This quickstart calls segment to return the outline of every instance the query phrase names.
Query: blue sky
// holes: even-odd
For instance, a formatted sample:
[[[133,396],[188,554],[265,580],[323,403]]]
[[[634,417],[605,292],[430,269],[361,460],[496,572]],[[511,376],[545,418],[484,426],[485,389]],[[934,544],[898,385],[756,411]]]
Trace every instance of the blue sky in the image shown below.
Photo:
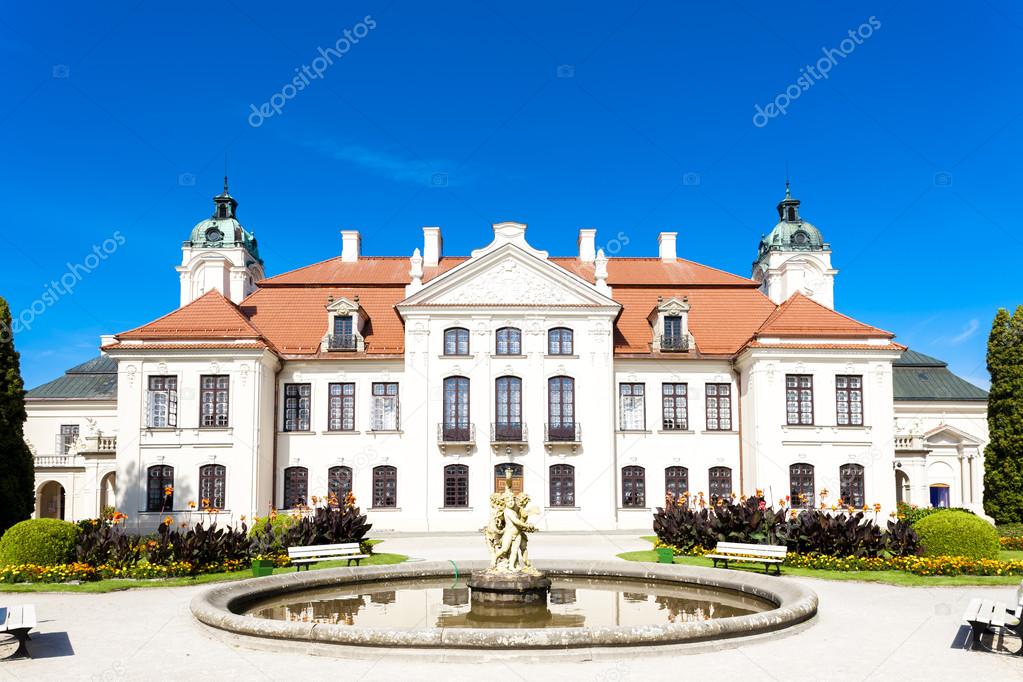
[[[678,230],[680,256],[748,276],[759,237],[775,223],[787,165],[805,217],[820,227],[835,251],[837,309],[895,332],[902,343],[949,361],[953,370],[985,387],[984,347],[994,311],[1023,301],[1017,267],[1023,244],[1019,223],[1023,118],[1023,64],[1015,50],[1023,37],[1023,7],[1009,1],[909,3],[500,3],[478,0],[472,3],[352,2],[297,6],[289,3],[110,2],[99,5],[18,3],[0,17],[3,94],[0,98],[0,195],[2,202],[0,293],[32,323],[16,335],[26,382],[31,387],[94,355],[100,334],[128,330],[177,306],[179,248],[193,225],[212,211],[211,197],[220,190],[226,152],[241,222],[256,232],[269,273],[278,273],[339,254],[341,228],[362,230],[364,254],[403,255],[420,245],[422,225],[441,225],[447,254],[463,254],[489,241],[492,221],[528,222],[530,242],[557,255],[573,255],[579,227],[596,227],[599,245],[623,234],[621,256],[654,256],[658,231]],[[47,287],[76,264],[94,264],[67,295],[46,297]],[[754,114],[792,86],[799,91],[784,112],[754,124]],[[330,64],[314,61],[346,32],[358,40]],[[322,70],[300,93],[282,90],[305,66]],[[117,233],[123,240],[105,259],[86,258]],[[802,71],[818,64],[828,49],[834,62],[825,78]],[[260,122],[251,111],[274,100],[284,106]]]

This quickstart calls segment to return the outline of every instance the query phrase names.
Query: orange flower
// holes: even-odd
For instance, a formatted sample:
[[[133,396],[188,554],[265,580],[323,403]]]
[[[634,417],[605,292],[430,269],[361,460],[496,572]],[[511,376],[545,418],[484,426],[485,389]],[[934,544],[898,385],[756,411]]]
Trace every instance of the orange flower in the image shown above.
[[[165,497],[170,497],[173,493],[173,486],[169,485],[164,487],[164,493]]]
[[[168,515],[164,518],[163,523],[168,526],[170,526],[173,522],[173,521],[172,517]]]
[[[189,501],[188,504],[189,508],[193,509],[197,506],[196,505],[195,501]]]

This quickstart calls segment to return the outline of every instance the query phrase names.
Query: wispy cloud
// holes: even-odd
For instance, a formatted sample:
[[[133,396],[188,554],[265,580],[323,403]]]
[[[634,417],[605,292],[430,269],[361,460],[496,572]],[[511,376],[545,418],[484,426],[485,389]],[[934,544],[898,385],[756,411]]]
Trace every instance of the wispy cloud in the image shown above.
[[[323,138],[316,140],[304,140],[300,142],[303,146],[328,157],[360,167],[392,180],[399,182],[441,187],[465,180],[464,175],[457,178],[450,177],[449,173],[457,165],[449,160],[439,159],[423,159],[407,154],[389,150],[372,149],[358,144],[345,144],[329,138]]]
[[[971,319],[959,334],[948,340],[951,345],[957,345],[972,337],[977,331],[979,327],[979,321],[976,319]]]

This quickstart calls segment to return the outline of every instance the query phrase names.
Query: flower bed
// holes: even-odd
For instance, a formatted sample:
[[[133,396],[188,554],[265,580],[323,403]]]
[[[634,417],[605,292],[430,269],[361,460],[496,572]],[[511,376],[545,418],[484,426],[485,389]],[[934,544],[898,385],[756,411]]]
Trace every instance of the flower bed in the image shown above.
[[[1023,551],[1023,537],[1000,537],[1001,550],[1010,550]]]
[[[50,566],[40,566],[32,564],[13,565],[0,567],[0,583],[22,583],[26,582],[63,583],[75,581],[82,582],[109,579],[155,579],[197,575],[207,573],[230,572],[242,570],[248,566],[248,560],[237,559],[197,567],[188,562],[173,562],[163,565],[143,563],[124,568],[104,564],[96,567],[80,562]]]

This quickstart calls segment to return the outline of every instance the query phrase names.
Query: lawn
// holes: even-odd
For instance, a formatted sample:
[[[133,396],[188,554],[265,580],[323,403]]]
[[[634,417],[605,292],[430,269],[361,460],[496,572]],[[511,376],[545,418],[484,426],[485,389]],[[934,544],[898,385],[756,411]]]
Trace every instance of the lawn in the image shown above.
[[[184,577],[148,580],[116,579],[85,582],[78,584],[50,583],[13,584],[0,584],[0,592],[66,592],[101,593],[140,588],[155,588],[188,586],[238,580],[252,577],[251,569],[241,571],[205,574],[193,577]],[[408,557],[399,554],[377,553],[362,561],[362,566],[398,564],[406,561]],[[348,566],[346,560],[324,561],[311,567],[311,570]],[[276,568],[273,574],[292,573],[296,571],[295,567]]]
[[[1016,585],[1020,583],[1020,576],[921,576],[901,571],[837,571],[786,567],[782,567],[782,575],[792,577],[804,577],[817,579],[871,582],[903,586],[919,586],[924,587],[978,585]],[[658,562],[656,553],[652,549],[618,554],[619,558],[630,561]],[[712,567],[714,562],[703,557],[683,556],[676,556],[673,563],[684,565]],[[737,570],[763,573],[763,564],[738,565],[733,563],[729,570]],[[1023,558],[1023,551],[1003,551],[999,557],[1004,560]],[[653,536],[646,536],[642,538],[652,543],[657,539]]]

